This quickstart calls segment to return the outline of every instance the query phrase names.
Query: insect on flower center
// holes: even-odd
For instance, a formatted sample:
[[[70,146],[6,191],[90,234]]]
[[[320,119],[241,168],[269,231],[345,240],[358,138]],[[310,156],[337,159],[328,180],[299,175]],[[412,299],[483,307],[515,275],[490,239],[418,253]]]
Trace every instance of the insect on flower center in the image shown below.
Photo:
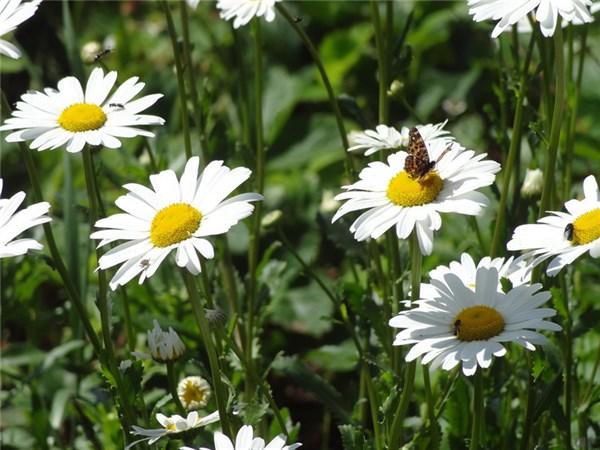
[[[453,326],[454,333],[460,341],[472,341],[485,340],[498,335],[503,331],[505,324],[503,316],[495,309],[491,307],[482,305],[478,305],[463,309],[456,317]]]
[[[107,122],[107,117],[103,110],[98,105],[86,103],[76,103],[63,110],[58,119],[59,125],[65,130],[73,132],[79,132],[96,130],[102,127]]]
[[[394,176],[389,183],[386,193],[389,200],[396,205],[408,207],[421,205],[430,203],[436,199],[443,187],[444,183],[436,171],[430,171],[422,177],[413,179],[409,175],[406,171],[402,171]]]
[[[600,238],[600,208],[597,208],[578,217],[573,223],[573,237],[572,242],[576,245],[582,245],[587,244],[599,238]]]
[[[184,203],[176,203],[164,208],[157,213],[152,221],[150,233],[151,242],[157,247],[166,247],[183,241],[189,238],[198,228],[202,219],[202,215],[199,210],[188,204]]]

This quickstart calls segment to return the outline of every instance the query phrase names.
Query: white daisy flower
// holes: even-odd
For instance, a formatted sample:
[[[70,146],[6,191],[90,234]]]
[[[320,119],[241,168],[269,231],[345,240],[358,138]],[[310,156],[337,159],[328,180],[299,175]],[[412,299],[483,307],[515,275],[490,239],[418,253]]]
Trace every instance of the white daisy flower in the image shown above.
[[[394,345],[412,345],[405,359],[410,362],[423,355],[422,364],[431,363],[431,368],[441,367],[445,370],[450,370],[461,363],[464,375],[471,376],[476,372],[477,367],[486,368],[490,366],[493,356],[504,356],[507,350],[502,343],[515,342],[530,350],[535,350],[535,345],[547,344],[547,338],[535,330],[561,331],[561,327],[557,324],[543,320],[556,314],[555,309],[538,307],[551,298],[549,291],[537,292],[542,288],[541,284],[516,286],[505,294],[498,289],[499,275],[496,267],[482,267],[476,269],[476,280],[474,289],[465,283],[457,273],[444,271],[432,272],[430,286],[422,285],[421,299],[415,302],[416,307],[402,312],[388,321],[391,327],[403,329],[395,336]]]
[[[553,35],[560,15],[563,23],[582,24],[593,20],[589,8],[592,4],[591,0],[513,0],[509,1],[503,0],[468,0],[469,14],[473,15],[473,19],[477,22],[488,20],[493,20],[498,22],[492,33],[492,38],[496,38],[503,32],[526,17],[531,12],[535,12],[535,18],[539,23],[542,34],[547,37]]]
[[[188,410],[201,408],[207,405],[212,393],[209,383],[203,378],[199,376],[187,376],[178,383],[177,392],[181,404]]]
[[[153,329],[147,332],[147,344],[150,351],[150,356],[140,352],[133,352],[134,355],[140,358],[145,359],[151,358],[159,362],[173,361],[179,358],[185,351],[185,346],[177,333],[170,326],[168,331],[163,331],[155,318],[153,321]]]
[[[548,258],[553,258],[547,268],[546,273],[550,276],[554,276],[559,273],[562,268],[571,263],[580,256],[587,252],[594,258],[600,257],[600,199],[597,182],[594,176],[590,175],[583,181],[584,200],[571,199],[564,204],[567,213],[551,211],[549,215],[538,220],[536,224],[528,224],[517,227],[507,245],[507,249],[511,251],[527,251],[517,260],[528,262],[528,272]]]
[[[22,0],[0,0],[0,37],[16,29],[18,25],[27,20],[34,15],[38,7],[42,0],[34,0],[30,2],[22,2]],[[0,39],[0,53],[8,56],[14,59],[18,59],[21,54],[18,48],[12,44],[4,40]]]
[[[50,204],[46,202],[42,202],[34,204],[17,212],[16,211],[25,199],[26,194],[21,191],[6,199],[0,198],[0,258],[17,256],[25,254],[30,250],[40,250],[44,247],[34,239],[28,238],[14,239],[20,234],[26,230],[38,225],[51,221],[50,217],[46,216],[50,208]],[[0,177],[0,196],[3,188],[3,179]]]
[[[132,428],[131,434],[145,437],[129,444],[124,450],[127,450],[140,443],[146,441],[151,445],[160,439],[165,436],[176,434],[196,428],[202,427],[215,422],[219,420],[219,413],[216,411],[204,417],[200,417],[197,411],[192,411],[185,418],[179,415],[167,416],[160,413],[156,414],[156,419],[163,428],[151,429],[147,429],[134,425]]]
[[[115,203],[124,212],[96,221],[96,227],[102,229],[91,234],[91,239],[101,239],[100,247],[118,240],[127,241],[110,250],[99,259],[99,268],[103,270],[121,264],[109,285],[113,290],[140,274],[139,283],[152,276],[166,257],[175,249],[178,267],[185,267],[193,274],[198,274],[201,269],[198,254],[207,259],[214,258],[214,248],[205,237],[225,233],[234,225],[251,214],[255,207],[250,202],[262,200],[262,196],[255,193],[240,194],[225,200],[225,198],[250,177],[252,171],[243,167],[231,169],[223,165],[223,161],[214,161],[208,164],[199,177],[199,157],[192,157],[186,164],[182,177],[179,181],[174,171],[168,170],[150,176],[151,189],[139,184],[124,184],[129,193],[118,198]]]
[[[481,259],[476,265],[472,257],[467,253],[462,253],[460,261],[453,261],[447,266],[441,265],[430,271],[430,278],[443,279],[446,274],[452,273],[459,277],[462,283],[474,292],[476,284],[477,271],[481,268],[495,268],[498,272],[498,292],[502,291],[501,279],[505,278],[509,280],[514,287],[531,281],[522,278],[523,272],[523,266],[516,263],[513,257],[507,259],[500,257],[492,259],[488,256]],[[429,284],[421,284],[421,294],[434,295],[433,290],[436,288]]]
[[[373,130],[365,130],[361,132],[354,132],[350,135],[352,144],[348,151],[364,151],[364,156],[369,156],[381,150],[398,150],[408,145],[410,128],[404,126],[400,132],[394,128],[386,125],[380,124]],[[417,127],[424,141],[430,146],[436,145],[435,141],[440,140],[446,147],[454,140],[444,128],[447,121],[441,122],[443,123],[422,125]]]
[[[215,433],[214,438],[215,450],[294,450],[303,444],[299,443],[285,445],[286,441],[285,436],[280,435],[273,439],[270,443],[265,446],[265,441],[259,437],[253,437],[253,430],[252,426],[244,425],[239,430],[234,444],[227,436],[220,432]],[[191,447],[181,447],[180,450],[197,450]],[[198,450],[210,450],[203,447]]]
[[[45,87],[44,92],[33,91],[23,94],[11,118],[7,119],[0,130],[16,130],[6,137],[6,142],[32,141],[29,148],[41,150],[53,149],[66,145],[67,152],[80,152],[85,145],[102,145],[109,148],[117,148],[121,146],[120,138],[131,138],[139,135],[153,137],[153,133],[137,127],[147,125],[163,125],[165,120],[159,117],[140,113],[155,103],[163,94],[148,95],[131,101],[146,85],[134,77],[130,78],[120,85],[109,98],[109,94],[117,80],[117,73],[113,70],[105,76],[102,68],[95,68],[88,79],[85,92],[77,79],[70,76],[58,81],[58,90]]]
[[[220,11],[220,17],[226,20],[234,19],[233,25],[236,29],[249,23],[255,17],[264,17],[268,22],[272,22],[275,17],[275,3],[282,0],[218,0],[217,7]]]
[[[350,230],[358,241],[380,237],[389,229],[395,226],[398,237],[405,240],[415,228],[422,253],[427,255],[431,253],[433,248],[433,232],[441,228],[441,217],[439,213],[456,213],[470,215],[478,215],[487,204],[487,198],[475,190],[492,184],[500,167],[498,163],[485,159],[485,154],[475,155],[474,151],[464,149],[458,142],[435,139],[427,142],[430,160],[435,161],[445,152],[443,158],[435,164],[435,168],[422,177],[413,179],[403,170],[407,153],[403,150],[388,156],[387,162],[372,162],[360,172],[358,182],[342,188],[347,191],[336,196],[335,200],[347,200],[333,217],[332,222],[353,211],[366,209],[351,226]]]

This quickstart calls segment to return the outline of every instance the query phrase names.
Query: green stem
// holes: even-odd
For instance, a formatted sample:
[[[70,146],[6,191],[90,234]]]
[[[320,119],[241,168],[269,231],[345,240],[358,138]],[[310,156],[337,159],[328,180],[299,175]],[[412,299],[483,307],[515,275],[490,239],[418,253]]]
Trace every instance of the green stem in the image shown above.
[[[575,83],[570,118],[567,137],[564,166],[565,168],[564,181],[563,198],[569,198],[570,194],[570,189],[572,181],[572,160],[573,156],[576,131],[577,117],[581,94],[581,86],[586,50],[588,27],[585,25],[582,31],[580,55]]]
[[[473,377],[473,389],[472,412],[472,429],[469,450],[476,450],[480,448],[480,438],[484,422],[483,417],[484,410],[483,387],[483,377],[481,370],[477,370]]]
[[[342,142],[347,173],[352,174],[355,172],[350,154],[346,151],[349,147],[347,136],[339,104],[324,66],[318,52],[307,34],[283,5],[281,2],[276,4],[277,11],[289,22],[301,39],[314,60],[321,77],[323,83],[326,89],[332,109],[334,113],[339,134]]]
[[[187,109],[187,97],[184,79],[184,73],[178,44],[176,31],[172,15],[167,0],[162,0],[161,2],[166,16],[168,29],[173,51],[176,68],[176,72],[178,85],[179,100],[184,138],[184,143],[186,158],[188,159],[192,157],[191,139],[189,129],[189,119]]]
[[[563,307],[566,314],[566,318],[563,324],[564,330],[565,345],[564,352],[564,406],[564,412],[567,426],[565,428],[565,449],[568,450],[572,449],[571,423],[572,413],[573,374],[572,337],[572,321],[570,312],[569,291],[567,285],[565,273],[564,272],[559,275],[559,280],[562,294],[561,296],[564,302]]]
[[[520,450],[528,450],[530,447],[530,443],[533,425],[534,425],[533,421],[535,406],[536,391],[535,390],[534,378],[532,373],[531,356],[526,352],[527,367],[528,373],[528,381],[526,395],[526,402],[525,421],[523,427],[523,437],[522,435]]]
[[[553,70],[555,74],[555,82],[554,103],[550,136],[550,140],[544,173],[544,182],[540,206],[539,216],[542,217],[552,204],[552,200],[556,176],[555,169],[563,115],[564,106],[565,88],[564,58],[563,51],[563,34],[560,15],[559,16],[553,40],[555,49],[555,54]],[[549,72],[544,74],[549,77]]]
[[[436,416],[432,390],[430,380],[429,369],[426,365],[422,365],[423,377],[427,406],[427,412],[429,424],[430,442],[437,443],[439,439],[438,432],[438,425]]]
[[[173,361],[167,361],[166,363],[168,384],[170,394],[176,406],[178,411],[180,415],[185,415],[185,409],[182,405],[177,392],[177,385],[178,383]]]
[[[521,73],[519,89],[517,96],[517,102],[513,124],[512,135],[508,154],[504,169],[504,173],[502,189],[498,209],[498,214],[496,219],[490,252],[490,255],[493,259],[498,254],[501,244],[504,240],[504,235],[506,227],[504,225],[506,213],[506,205],[509,194],[511,178],[513,174],[513,169],[521,140],[524,102],[526,95],[528,73],[532,55],[534,39],[532,35],[528,48],[524,65]]]
[[[186,270],[182,269],[184,279],[193,311],[194,316],[201,334],[204,345],[209,359],[209,363],[216,401],[223,432],[231,438],[233,435],[232,430],[227,412],[227,400],[226,395],[221,377],[221,371],[214,343],[210,331],[209,324],[206,318],[204,309],[197,289],[195,280],[191,274]],[[204,294],[208,300],[211,296],[210,290],[205,290]]]
[[[373,428],[373,433],[375,442],[375,446],[376,450],[381,450],[383,447],[378,416],[379,403],[377,399],[377,395],[373,386],[371,373],[369,373],[368,364],[364,363],[362,365],[362,370],[364,373],[364,378],[366,382],[366,386],[367,394],[369,400],[371,415],[371,420]]]
[[[256,164],[255,171],[256,189],[261,195],[264,190],[264,183],[265,173],[264,169],[265,161],[265,152],[262,107],[263,83],[263,61],[261,27],[260,20],[256,19],[253,23],[254,29],[254,43],[255,47],[254,58],[255,64],[254,68],[255,110],[255,158]],[[260,248],[260,241],[262,210],[262,202],[258,202],[255,207],[250,238],[248,256],[249,276],[248,299],[248,313],[246,335],[246,356],[250,365],[253,365],[253,350],[254,320],[256,305],[256,299],[258,279],[258,256]],[[253,388],[252,383],[246,383],[247,392],[251,392]]]
[[[406,366],[405,375],[401,397],[396,410],[392,424],[390,433],[389,446],[390,449],[399,449],[402,434],[404,421],[414,386],[416,362],[412,361]],[[411,300],[416,302],[420,297],[420,288],[422,264],[422,255],[419,246],[416,230],[414,230],[410,239],[411,269]]]
[[[192,62],[190,37],[189,32],[189,27],[188,6],[185,2],[181,2],[180,8],[181,16],[183,40],[183,53],[185,61],[191,100],[194,110],[194,117],[196,121],[203,162],[205,166],[209,160],[208,147],[208,142],[204,128],[205,122],[198,97]]]
[[[379,10],[378,0],[371,0],[371,12],[372,20],[375,31],[375,38],[378,57],[378,66],[379,102],[378,100],[379,120],[380,123],[387,123],[389,113],[387,92],[388,82],[388,71],[386,43],[384,37]]]
[[[129,298],[125,289],[120,289],[120,292],[123,305],[124,316],[125,326],[127,337],[128,348],[130,352],[135,351],[136,345],[136,334],[133,325],[131,317],[130,306]]]

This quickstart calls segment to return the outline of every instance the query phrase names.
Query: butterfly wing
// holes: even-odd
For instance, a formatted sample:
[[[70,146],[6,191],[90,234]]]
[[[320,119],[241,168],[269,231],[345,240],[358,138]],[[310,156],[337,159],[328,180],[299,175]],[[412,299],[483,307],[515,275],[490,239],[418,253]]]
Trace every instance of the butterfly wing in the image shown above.
[[[408,156],[406,157],[404,169],[412,179],[419,178],[426,174],[432,167],[431,163],[425,142],[416,127],[413,127],[409,132]]]

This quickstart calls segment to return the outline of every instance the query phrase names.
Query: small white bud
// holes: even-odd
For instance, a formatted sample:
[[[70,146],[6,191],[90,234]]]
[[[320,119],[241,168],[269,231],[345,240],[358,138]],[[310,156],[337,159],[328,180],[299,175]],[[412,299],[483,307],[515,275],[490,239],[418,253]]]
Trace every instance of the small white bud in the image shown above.
[[[524,197],[536,197],[540,195],[543,189],[543,172],[539,169],[527,169],[523,183],[521,189],[521,195]]]

